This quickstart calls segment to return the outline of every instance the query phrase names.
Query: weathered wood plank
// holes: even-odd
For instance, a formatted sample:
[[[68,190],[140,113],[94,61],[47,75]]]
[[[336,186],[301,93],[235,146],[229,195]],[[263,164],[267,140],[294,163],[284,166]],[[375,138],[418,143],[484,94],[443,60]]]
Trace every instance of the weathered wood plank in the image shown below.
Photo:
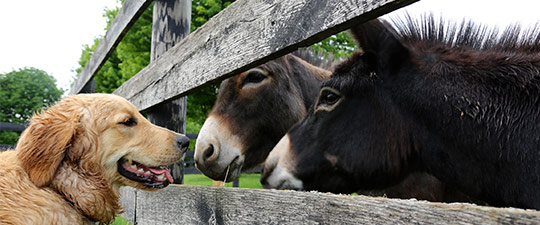
[[[337,195],[326,193],[251,189],[178,185],[172,185],[166,189],[156,192],[137,191],[136,220],[138,225],[153,224],[536,224],[540,223],[540,211],[509,208],[497,208],[458,203],[448,204],[423,201],[394,199],[359,196]]]
[[[137,191],[135,188],[129,187],[121,187],[120,190],[120,204],[123,206],[124,212],[120,215],[124,218],[133,224],[136,224],[136,213],[135,211],[136,207]]]
[[[358,24],[382,15],[417,0],[327,0],[323,1],[301,0],[277,0],[273,1],[257,0],[238,0],[210,20],[203,26],[172,48],[158,59],[142,70],[113,93],[127,98],[141,110],[145,110],[159,103],[171,100],[179,96],[183,96],[205,84],[228,77],[254,66],[293,51],[299,47],[308,46],[336,33]]]
[[[81,73],[73,86],[70,90],[70,94],[76,94],[81,92],[81,91],[93,77],[105,62],[108,57],[118,44],[125,34],[143,12],[152,2],[152,0],[130,0],[125,2],[107,31],[103,39],[99,44],[91,58]]]
[[[92,79],[88,81],[85,86],[81,89],[79,93],[95,93],[95,81],[96,80]]]

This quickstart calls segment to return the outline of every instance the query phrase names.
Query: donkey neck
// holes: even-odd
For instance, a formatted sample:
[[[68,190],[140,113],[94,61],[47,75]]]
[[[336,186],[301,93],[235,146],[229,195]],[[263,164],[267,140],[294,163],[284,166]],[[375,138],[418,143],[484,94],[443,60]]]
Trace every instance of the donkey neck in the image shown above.
[[[540,78],[540,61],[537,56],[525,59],[526,55],[516,54],[508,54],[506,58],[501,54],[487,54],[483,61],[478,58],[479,51],[459,51],[451,56],[434,51],[422,56],[431,60],[420,61],[412,71],[404,75],[407,79],[400,80],[401,93],[394,93],[396,101],[404,111],[409,113],[414,129],[415,137],[419,139],[422,161],[428,171],[440,179],[454,186],[463,187],[468,194],[483,199],[501,199],[496,196],[509,196],[505,203],[488,202],[495,205],[511,203],[516,206],[538,207],[538,203],[527,203],[520,199],[526,195],[533,196],[540,186],[536,180],[536,187],[528,187],[516,185],[505,185],[505,183],[530,184],[535,182],[519,174],[540,173],[540,166],[525,168],[518,164],[538,165],[536,161],[540,155],[535,146],[540,145],[540,139],[538,114]],[[487,174],[497,174],[505,179],[497,179]],[[524,193],[523,196],[510,195],[511,192]]]

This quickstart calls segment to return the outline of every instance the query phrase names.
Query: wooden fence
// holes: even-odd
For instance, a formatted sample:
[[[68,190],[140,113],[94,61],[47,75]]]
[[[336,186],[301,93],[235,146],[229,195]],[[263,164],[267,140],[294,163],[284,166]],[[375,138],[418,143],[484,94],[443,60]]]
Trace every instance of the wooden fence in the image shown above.
[[[10,131],[23,132],[26,127],[26,126],[22,124],[8,123],[4,122],[0,122],[0,131]],[[3,151],[14,148],[15,146],[0,143],[0,151]]]
[[[210,20],[203,26],[189,35],[191,0],[156,0],[154,6],[154,21],[150,64],[116,90],[115,94],[125,97],[148,115],[149,119],[156,124],[184,133],[186,101],[184,97],[195,90],[291,52],[298,48],[311,45],[329,36],[412,3],[417,0],[238,0]],[[427,223],[452,224],[459,223],[482,224],[527,224],[540,223],[540,212],[531,210],[503,209],[463,204],[445,204],[411,200],[402,200],[305,192],[186,186],[173,185],[164,190],[153,193],[123,188],[122,204],[125,208],[124,217],[136,224],[345,224],[368,223]],[[93,77],[130,27],[150,4],[152,0],[128,0],[124,4],[87,65],[72,88],[70,94],[93,92]],[[174,176],[182,176],[175,172]]]

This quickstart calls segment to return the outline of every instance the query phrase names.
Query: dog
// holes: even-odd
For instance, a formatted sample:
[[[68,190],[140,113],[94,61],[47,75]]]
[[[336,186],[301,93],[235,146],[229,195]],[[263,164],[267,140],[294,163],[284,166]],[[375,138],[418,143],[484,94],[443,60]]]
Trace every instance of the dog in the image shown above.
[[[122,210],[119,201],[119,187],[126,186],[152,191],[162,188],[173,182],[171,175],[165,166],[170,165],[181,160],[189,144],[189,139],[185,136],[152,124],[139,113],[136,107],[121,97],[109,94],[80,94],[70,96],[32,117],[28,128],[23,132],[15,149],[0,153],[0,223],[15,224],[80,224],[111,223]]]

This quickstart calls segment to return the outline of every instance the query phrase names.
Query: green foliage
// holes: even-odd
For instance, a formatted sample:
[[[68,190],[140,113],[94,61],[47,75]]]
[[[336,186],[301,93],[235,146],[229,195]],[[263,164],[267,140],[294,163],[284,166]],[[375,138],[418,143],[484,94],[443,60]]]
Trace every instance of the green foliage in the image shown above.
[[[332,57],[333,61],[337,61],[338,62],[350,56],[353,52],[357,50],[357,48],[353,39],[348,33],[347,31],[344,31],[329,37],[320,42],[309,47],[316,52],[315,53],[323,55],[327,57]]]
[[[188,96],[186,131],[188,133],[198,133],[203,124],[215,101],[217,96],[218,84],[214,84],[203,88],[195,92]],[[235,1],[205,0],[192,0],[192,11],[191,30],[192,32],[200,27],[205,23],[213,16],[228,6]]]
[[[207,87],[203,88],[196,92],[188,96],[187,112],[186,129],[186,133],[199,133],[200,129],[216,100],[218,87],[216,83]]]
[[[96,92],[107,93],[111,93],[128,80],[143,68],[149,64],[150,60],[150,55],[153,7],[150,6],[140,17],[126,34],[115,50],[111,54],[103,66],[98,72],[94,78],[96,83]],[[84,45],[79,62],[80,67],[76,70],[77,74],[81,72],[102,39],[102,37],[97,37],[92,46]],[[118,8],[108,9],[106,8],[103,15],[106,20],[108,28],[117,14],[119,10]]]
[[[126,219],[120,216],[116,216],[114,222],[110,225],[131,225],[131,223]]]
[[[123,83],[129,79],[143,68],[149,64],[150,58],[151,37],[152,27],[152,6],[150,6],[141,16],[128,32],[115,50],[94,78],[96,82],[96,92],[111,93]],[[199,131],[203,123],[215,100],[217,92],[217,85],[212,85],[188,96],[187,131],[195,133]],[[194,0],[192,3],[192,15],[191,30],[194,30],[201,26],[211,17],[232,3],[232,1],[200,0]],[[75,72],[80,73],[89,60],[102,38],[100,37],[95,39],[92,46],[87,45],[83,46],[83,50],[79,62],[80,67]],[[118,8],[106,9],[103,15],[107,21],[108,27],[118,12]]]
[[[0,131],[0,144],[15,145],[16,145],[17,142],[20,135],[20,133],[13,131]]]
[[[150,52],[151,44],[153,8],[151,5],[139,18],[135,23],[132,28],[128,31],[123,39],[119,44],[116,50],[120,62],[118,65],[120,69],[121,79],[115,85],[119,86],[123,83],[128,80],[150,63]]]
[[[206,0],[192,0],[192,13],[191,28],[191,32],[197,29],[205,23],[213,16],[218,13],[222,10],[230,5],[234,1]]]
[[[6,74],[0,74],[0,106],[0,122],[19,123],[26,123],[35,112],[58,101],[63,93],[63,90],[57,88],[55,79],[44,71],[30,67],[26,67],[21,69],[10,72]],[[7,144],[15,144],[18,137],[17,132],[4,132],[0,132],[0,143]]]

